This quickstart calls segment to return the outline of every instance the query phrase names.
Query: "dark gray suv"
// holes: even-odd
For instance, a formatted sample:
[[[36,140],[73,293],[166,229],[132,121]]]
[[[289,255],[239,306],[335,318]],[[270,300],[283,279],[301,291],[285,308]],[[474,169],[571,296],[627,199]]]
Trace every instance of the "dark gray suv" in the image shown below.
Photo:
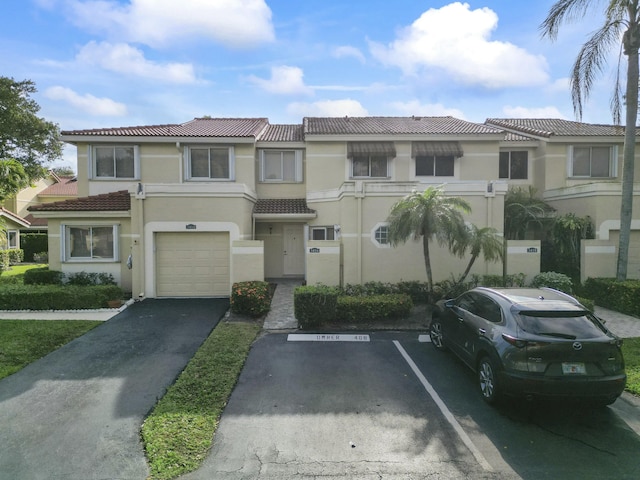
[[[601,405],[611,404],[620,396],[625,387],[626,377],[621,345],[622,341],[605,327],[604,323],[571,296],[550,288],[487,288],[479,287],[468,291],[454,299],[437,302],[430,327],[430,336],[433,346],[439,350],[450,349],[476,373],[480,392],[487,403],[495,403],[502,395],[559,397],[589,400]]]

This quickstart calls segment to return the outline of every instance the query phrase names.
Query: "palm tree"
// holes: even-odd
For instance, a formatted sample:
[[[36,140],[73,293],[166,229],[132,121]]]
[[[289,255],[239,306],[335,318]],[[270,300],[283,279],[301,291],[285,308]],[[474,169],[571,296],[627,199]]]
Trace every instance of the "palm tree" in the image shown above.
[[[467,233],[465,237],[460,239],[460,241],[456,241],[452,249],[452,253],[462,256],[469,250],[471,255],[469,262],[465,270],[457,283],[461,284],[465,280],[469,273],[477,258],[482,254],[485,262],[503,261],[504,255],[502,237],[495,228],[489,227],[480,228],[473,224],[467,225]]]
[[[429,244],[430,240],[434,239],[441,245],[453,246],[455,241],[460,239],[465,233],[465,225],[462,213],[471,213],[471,207],[464,199],[457,197],[448,197],[443,194],[442,186],[429,187],[422,193],[414,191],[393,205],[387,220],[389,224],[389,242],[393,247],[406,242],[410,237],[417,241],[422,237],[423,251],[429,291],[433,291],[433,279],[430,259]]]
[[[536,189],[530,185],[528,189],[524,189],[520,187],[511,187],[505,196],[504,205],[504,233],[506,238],[510,240],[523,240],[527,232],[531,231],[533,226],[543,229],[552,219],[554,208],[542,200],[536,197]]]
[[[583,102],[587,99],[597,74],[601,73],[606,62],[608,50],[622,42],[621,54],[627,55],[626,91],[624,97],[626,109],[620,218],[620,230],[616,276],[618,280],[626,280],[632,214],[636,128],[638,108],[640,29],[639,0],[559,0],[551,8],[546,18],[540,26],[543,35],[555,41],[560,25],[566,21],[571,21],[584,17],[591,8],[604,3],[604,24],[600,29],[596,30],[582,47],[572,69],[571,86],[574,110],[578,118],[581,119]],[[621,111],[620,68],[618,72],[611,104],[614,123],[620,125]]]
[[[1,201],[18,193],[23,188],[29,185],[29,178],[22,164],[16,160],[12,159],[0,159],[0,201]]]

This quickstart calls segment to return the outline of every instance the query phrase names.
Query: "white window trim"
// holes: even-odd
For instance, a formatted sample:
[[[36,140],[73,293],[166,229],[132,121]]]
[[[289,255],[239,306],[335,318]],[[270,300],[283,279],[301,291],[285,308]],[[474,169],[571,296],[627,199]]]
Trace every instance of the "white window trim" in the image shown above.
[[[262,149],[260,152],[260,182],[269,183],[301,183],[303,180],[303,172],[302,151],[293,149]],[[276,179],[269,179],[265,178],[265,154],[268,152],[273,153],[278,152],[281,154],[285,152],[293,152],[295,156],[294,176],[294,180],[286,180],[282,178]],[[282,160],[283,160],[281,155],[281,174],[283,171]]]
[[[318,241],[331,241],[337,239],[337,234],[335,226],[331,225],[332,226],[309,226],[309,240]],[[325,238],[321,240],[313,239],[313,231],[323,231]],[[333,239],[328,239],[328,233],[329,229],[333,229]]]
[[[498,153],[509,153],[509,164],[508,162],[509,172],[508,177],[499,177],[499,173],[498,176],[499,180],[504,181],[516,182],[529,183],[531,176],[531,164],[529,150],[515,149],[510,149],[508,150],[502,150]],[[511,178],[512,166],[512,152],[527,152],[527,177],[523,179],[515,179]]]
[[[613,179],[618,177],[618,145],[610,145],[586,144],[584,145],[572,145],[568,146],[567,155],[567,177],[571,179]],[[606,177],[578,176],[573,175],[574,147],[608,147],[610,151],[609,162],[609,172],[610,176]]]
[[[376,238],[376,233],[379,228],[384,227],[389,227],[389,223],[387,222],[379,222],[374,225],[370,232],[370,239],[374,246],[378,248],[391,248],[391,244],[389,243],[384,244],[379,242]]]
[[[139,145],[123,144],[92,144],[87,147],[88,166],[88,176],[91,180],[100,181],[119,181],[140,180],[140,149]],[[99,177],[95,174],[96,170],[95,159],[96,161],[95,148],[97,147],[128,148],[133,146],[134,154],[134,177],[107,177],[101,176]]]
[[[226,182],[235,181],[235,150],[234,146],[227,145],[205,144],[195,144],[184,147],[184,162],[185,180],[195,182]],[[196,177],[192,177],[191,172],[191,148],[224,149],[228,149],[229,165],[229,178],[224,178]]]
[[[115,263],[120,261],[119,256],[120,247],[119,235],[120,225],[111,223],[73,223],[61,224],[60,228],[61,234],[61,240],[60,244],[61,250],[61,263]],[[113,250],[114,258],[70,257],[71,252],[70,239],[71,239],[70,228],[82,228],[107,227],[111,226],[113,230]]]
[[[10,229],[6,231],[7,241],[7,248],[10,249],[17,249],[18,247],[18,242],[19,230]],[[12,233],[14,234],[14,240],[13,244],[11,244],[10,237],[11,232]]]

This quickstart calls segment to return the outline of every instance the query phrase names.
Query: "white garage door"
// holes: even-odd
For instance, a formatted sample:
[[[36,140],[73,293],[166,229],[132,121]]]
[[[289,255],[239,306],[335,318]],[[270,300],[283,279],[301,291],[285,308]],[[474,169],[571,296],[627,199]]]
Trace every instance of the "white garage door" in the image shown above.
[[[229,296],[230,292],[229,261],[229,233],[162,232],[156,234],[156,295],[160,297],[196,297]]]

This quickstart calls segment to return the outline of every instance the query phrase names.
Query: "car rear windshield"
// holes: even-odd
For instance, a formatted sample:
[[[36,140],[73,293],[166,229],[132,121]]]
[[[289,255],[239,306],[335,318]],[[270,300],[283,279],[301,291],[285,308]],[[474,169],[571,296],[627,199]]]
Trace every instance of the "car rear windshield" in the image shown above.
[[[570,339],[585,339],[601,337],[605,331],[594,317],[590,314],[583,312],[521,312],[517,317],[520,328],[529,333],[542,336]]]

